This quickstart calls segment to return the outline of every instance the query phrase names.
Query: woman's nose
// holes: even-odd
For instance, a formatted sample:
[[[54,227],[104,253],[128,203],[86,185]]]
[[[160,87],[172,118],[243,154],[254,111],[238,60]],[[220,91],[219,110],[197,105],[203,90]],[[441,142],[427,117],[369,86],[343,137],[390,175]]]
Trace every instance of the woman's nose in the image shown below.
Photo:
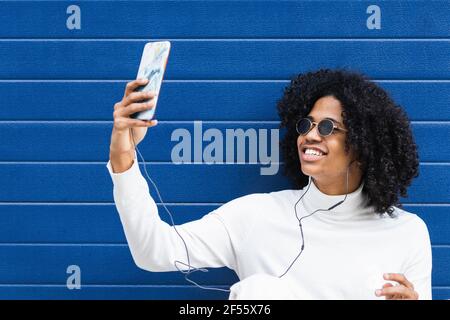
[[[318,127],[317,125],[313,125],[315,126],[305,135],[305,139],[308,140],[315,140],[313,141],[319,140],[319,142],[322,138],[319,133],[318,131]]]

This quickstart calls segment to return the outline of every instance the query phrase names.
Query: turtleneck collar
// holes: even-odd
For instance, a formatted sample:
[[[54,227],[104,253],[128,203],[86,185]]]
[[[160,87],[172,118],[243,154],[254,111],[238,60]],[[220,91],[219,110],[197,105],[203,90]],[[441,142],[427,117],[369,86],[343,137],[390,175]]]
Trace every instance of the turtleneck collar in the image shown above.
[[[355,191],[348,194],[346,198],[345,198],[345,194],[341,195],[328,195],[319,190],[310,176],[309,179],[308,184],[310,184],[308,192],[308,185],[302,189],[300,195],[306,192],[302,200],[304,207],[309,215],[317,209],[327,209],[345,199],[346,200],[341,204],[329,211],[319,211],[314,215],[329,216],[339,219],[347,219],[371,211],[371,209],[367,207],[367,197],[362,192],[364,181],[360,185]]]

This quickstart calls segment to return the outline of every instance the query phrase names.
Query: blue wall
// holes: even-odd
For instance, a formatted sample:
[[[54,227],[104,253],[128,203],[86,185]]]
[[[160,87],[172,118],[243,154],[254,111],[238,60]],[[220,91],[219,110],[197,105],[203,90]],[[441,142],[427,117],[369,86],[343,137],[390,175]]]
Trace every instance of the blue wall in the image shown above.
[[[0,298],[192,298],[227,298],[226,294],[202,291],[187,284],[179,273],[151,273],[140,270],[133,263],[112,198],[112,183],[105,167],[109,154],[113,104],[121,99],[126,82],[135,78],[143,47],[147,41],[171,40],[172,49],[158,104],[158,126],[152,129],[140,147],[148,164],[149,173],[159,185],[164,201],[169,202],[177,223],[198,218],[233,198],[249,193],[279,190],[289,186],[283,175],[261,176],[259,164],[233,165],[176,165],[171,162],[171,132],[178,127],[193,130],[193,120],[202,120],[204,128],[277,128],[276,102],[291,77],[298,73],[324,67],[348,67],[366,73],[390,92],[395,100],[405,108],[411,119],[420,154],[420,175],[410,189],[410,197],[402,201],[408,211],[419,214],[428,224],[433,247],[433,293],[435,299],[450,298],[450,109],[450,1],[293,1],[289,2],[269,1],[0,1]],[[201,283],[226,286],[237,280],[231,271],[223,269],[194,277]],[[66,286],[68,265],[78,265],[81,269],[81,290],[69,290]],[[68,30],[66,7],[77,4],[81,10],[81,30]],[[381,8],[381,29],[368,29],[366,8],[374,3]],[[161,217],[167,218],[160,206]]]

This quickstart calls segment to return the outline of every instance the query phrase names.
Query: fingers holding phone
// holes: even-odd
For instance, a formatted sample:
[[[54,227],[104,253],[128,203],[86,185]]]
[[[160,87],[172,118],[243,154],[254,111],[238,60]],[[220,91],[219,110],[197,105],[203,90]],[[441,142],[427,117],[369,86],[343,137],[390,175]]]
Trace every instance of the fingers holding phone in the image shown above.
[[[138,79],[128,83],[126,87],[124,96],[122,100],[114,105],[114,111],[113,115],[114,119],[114,129],[121,131],[133,127],[148,127],[158,122],[155,120],[145,120],[131,119],[131,115],[141,111],[150,110],[155,107],[155,103],[154,99],[157,95],[153,92],[135,92],[134,89],[145,84],[149,80],[145,79]]]
[[[114,113],[113,111],[114,124],[111,138],[110,153],[111,162],[113,166],[113,170],[125,170],[130,167],[133,160],[134,152],[135,147],[144,139],[148,127],[152,127],[157,125],[157,120],[154,119],[158,97],[167,63],[170,47],[170,42],[166,41],[147,43],[144,48],[136,80],[127,83],[122,100],[114,105]]]
[[[140,130],[136,128],[145,128],[156,125],[157,121],[154,120],[158,98],[157,94],[160,92],[161,86],[167,63],[171,46],[170,41],[158,41],[156,42],[150,42],[145,45],[141,58],[137,76],[137,80],[129,82],[126,86],[124,96],[121,102],[115,105],[114,117],[115,129],[119,130],[124,130],[131,127],[135,127],[137,131],[143,131],[135,133],[139,137],[138,142],[145,136],[146,129]],[[134,135],[135,130],[131,131]]]
[[[147,110],[154,108],[154,98],[156,95],[152,92],[135,92],[134,90],[139,87],[146,84],[149,80],[145,79],[138,79],[127,83],[123,99],[114,105],[114,110],[113,114],[114,122],[110,150],[116,153],[128,152],[134,149],[134,146],[141,142],[145,137],[148,127],[152,127],[157,125],[157,120],[142,120],[129,118],[134,113]],[[131,140],[130,130],[133,130],[134,144]]]

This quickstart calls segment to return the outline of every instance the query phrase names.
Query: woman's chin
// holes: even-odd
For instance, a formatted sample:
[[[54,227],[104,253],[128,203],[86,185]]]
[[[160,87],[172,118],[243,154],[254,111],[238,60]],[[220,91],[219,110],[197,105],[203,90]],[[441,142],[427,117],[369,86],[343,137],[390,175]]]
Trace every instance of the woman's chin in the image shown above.
[[[314,163],[301,162],[301,171],[302,171],[304,175],[311,176],[315,177],[314,176],[321,172],[321,167]]]
[[[302,170],[301,170],[304,175],[313,177],[313,178],[317,175],[317,171],[315,170],[310,170],[303,167],[302,166]]]

